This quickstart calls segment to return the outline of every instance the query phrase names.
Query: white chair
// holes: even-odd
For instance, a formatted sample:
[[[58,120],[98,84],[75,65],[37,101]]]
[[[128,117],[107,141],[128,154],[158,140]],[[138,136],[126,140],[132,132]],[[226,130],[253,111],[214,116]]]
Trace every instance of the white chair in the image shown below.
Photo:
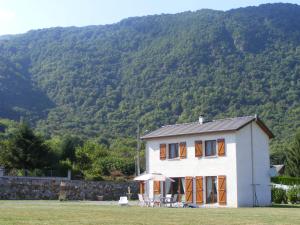
[[[149,207],[151,206],[151,201],[148,195],[144,194],[143,197],[144,201],[146,206]]]
[[[142,194],[138,194],[139,203],[137,204],[140,206],[144,206],[147,204],[145,202]]]
[[[172,195],[173,194],[166,194],[166,198],[169,199],[171,199]]]
[[[166,207],[171,206],[171,203],[170,203],[172,199],[172,194],[166,194],[165,201],[165,206],[168,206]]]
[[[119,202],[117,203],[121,206],[125,206],[128,205],[128,200],[126,196],[121,196]]]
[[[161,207],[161,202],[160,198],[161,200],[161,195],[154,195],[153,201],[152,205],[153,203],[152,207],[156,206]]]

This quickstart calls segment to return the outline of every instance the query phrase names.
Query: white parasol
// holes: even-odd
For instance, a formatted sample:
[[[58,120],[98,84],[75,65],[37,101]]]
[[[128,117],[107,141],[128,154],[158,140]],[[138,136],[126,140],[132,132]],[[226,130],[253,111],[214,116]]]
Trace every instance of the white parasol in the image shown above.
[[[164,181],[168,180],[172,182],[174,182],[174,180],[160,173],[143,173],[145,174],[141,174],[141,175],[134,178],[135,181],[145,181],[149,180],[160,181]]]

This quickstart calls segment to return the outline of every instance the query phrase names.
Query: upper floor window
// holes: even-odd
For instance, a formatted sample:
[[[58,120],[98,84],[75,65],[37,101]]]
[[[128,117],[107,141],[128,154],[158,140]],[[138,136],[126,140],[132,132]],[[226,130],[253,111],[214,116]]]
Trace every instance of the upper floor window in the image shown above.
[[[178,143],[171,143],[173,144],[169,144],[168,158],[170,159],[177,158],[179,157],[178,148]]]
[[[207,140],[209,141],[205,141],[205,156],[215,156],[216,154],[216,140]]]

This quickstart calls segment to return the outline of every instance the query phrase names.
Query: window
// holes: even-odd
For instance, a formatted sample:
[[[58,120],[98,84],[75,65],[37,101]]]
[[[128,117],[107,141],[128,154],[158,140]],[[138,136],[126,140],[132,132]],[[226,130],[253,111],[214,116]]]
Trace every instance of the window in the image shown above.
[[[217,181],[216,176],[212,176],[210,177],[206,177],[206,202],[207,204],[212,203],[216,203],[217,201],[217,183],[216,185]]]
[[[205,156],[215,156],[216,154],[216,140],[208,140],[210,141],[205,141]]]
[[[184,190],[185,188],[185,178],[176,177],[172,177],[172,180],[173,178],[174,182],[172,182],[168,180],[165,183],[165,193],[168,194],[172,194],[172,196],[177,195],[178,200],[185,194]]]
[[[178,143],[173,143],[175,144],[169,144],[169,150],[168,154],[169,152],[168,157],[170,159],[177,158],[179,157],[178,150]]]

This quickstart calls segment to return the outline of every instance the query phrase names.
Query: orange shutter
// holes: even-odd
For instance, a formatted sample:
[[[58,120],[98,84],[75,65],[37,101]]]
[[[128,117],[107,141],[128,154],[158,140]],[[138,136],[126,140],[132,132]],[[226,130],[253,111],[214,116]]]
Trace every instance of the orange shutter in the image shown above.
[[[185,177],[185,187],[186,185],[185,192],[185,201],[188,203],[192,203],[193,201],[193,178],[191,177]]]
[[[218,156],[225,156],[225,139],[219,139],[217,140],[218,144]]]
[[[197,176],[196,179],[196,203],[199,204],[203,203],[203,177],[201,177]]]
[[[226,205],[226,176],[218,176],[218,201],[220,205]]]
[[[202,150],[202,141],[195,141],[195,157],[202,157],[202,153],[203,155]]]
[[[145,184],[142,180],[139,184],[140,192],[140,194],[144,194],[145,192]]]
[[[153,188],[154,192],[154,195],[159,195],[160,193],[160,181],[154,181],[153,184],[154,185],[153,187],[154,189]]]
[[[187,155],[186,142],[182,142],[181,144],[180,142],[180,157],[181,159],[186,158]]]
[[[165,160],[166,158],[166,144],[160,144],[160,160]]]

